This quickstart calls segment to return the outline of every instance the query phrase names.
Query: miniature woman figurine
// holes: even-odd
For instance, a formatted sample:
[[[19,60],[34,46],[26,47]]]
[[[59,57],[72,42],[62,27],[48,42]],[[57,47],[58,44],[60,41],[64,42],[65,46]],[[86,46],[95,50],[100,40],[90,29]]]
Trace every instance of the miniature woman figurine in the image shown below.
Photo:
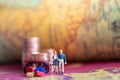
[[[56,50],[54,53],[53,59],[53,63],[54,73],[56,73],[57,75],[58,71],[58,67],[59,61]]]

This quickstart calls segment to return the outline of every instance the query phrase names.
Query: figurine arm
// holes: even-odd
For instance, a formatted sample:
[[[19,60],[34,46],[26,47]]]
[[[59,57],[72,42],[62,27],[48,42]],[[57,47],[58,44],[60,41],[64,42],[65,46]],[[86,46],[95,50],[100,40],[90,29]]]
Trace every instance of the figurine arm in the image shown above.
[[[67,64],[66,57],[64,54],[64,63]]]
[[[57,60],[60,61],[59,57],[58,56],[57,54]]]

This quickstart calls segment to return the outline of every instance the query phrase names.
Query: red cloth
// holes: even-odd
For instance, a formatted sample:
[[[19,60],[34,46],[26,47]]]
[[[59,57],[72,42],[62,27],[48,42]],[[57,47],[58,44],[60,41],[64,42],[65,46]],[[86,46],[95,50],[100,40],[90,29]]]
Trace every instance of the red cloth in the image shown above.
[[[34,72],[34,68],[32,67],[28,67],[28,69],[27,67],[25,71],[28,72]]]
[[[37,75],[35,76],[41,77],[45,76],[45,73],[38,71],[37,70],[35,74]]]

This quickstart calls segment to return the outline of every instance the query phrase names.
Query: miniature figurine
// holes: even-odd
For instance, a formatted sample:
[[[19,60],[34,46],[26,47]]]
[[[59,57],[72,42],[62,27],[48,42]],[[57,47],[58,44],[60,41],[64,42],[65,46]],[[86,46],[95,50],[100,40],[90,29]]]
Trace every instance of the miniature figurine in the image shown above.
[[[32,66],[34,69],[34,71],[37,67],[35,63],[33,63]]]
[[[43,63],[42,63],[34,70],[38,71],[42,71],[40,72],[46,73],[46,71],[44,67],[43,68]]]
[[[41,63],[40,66],[38,66],[35,70],[35,75],[39,77],[41,77],[45,76],[46,71],[44,67],[43,68],[43,63]]]
[[[30,62],[28,65],[27,63],[25,67],[24,65],[24,73],[30,72],[34,72],[34,68],[33,70],[32,65]]]
[[[34,74],[35,68],[31,66],[27,67],[26,66],[25,73],[28,78],[29,77],[34,77]]]
[[[64,72],[64,64],[67,64],[66,57],[65,53],[64,55],[62,50],[61,49],[59,55],[58,53],[59,63],[59,73],[63,74]]]
[[[57,52],[55,50],[53,57],[53,67],[54,71],[53,71],[56,75],[58,72],[58,66],[59,62],[57,54]]]

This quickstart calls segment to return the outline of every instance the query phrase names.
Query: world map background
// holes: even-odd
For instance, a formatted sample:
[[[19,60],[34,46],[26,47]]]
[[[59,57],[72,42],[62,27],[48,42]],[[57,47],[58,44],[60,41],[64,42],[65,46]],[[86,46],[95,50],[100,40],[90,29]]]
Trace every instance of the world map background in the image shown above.
[[[53,48],[57,50],[57,51],[62,48],[67,57],[67,60],[71,62],[76,61],[94,60],[109,59],[120,59],[120,5],[120,1],[118,0],[65,0],[35,0],[37,1],[31,0],[11,0],[3,1],[5,0],[0,0],[0,63],[11,62],[16,61],[20,61],[21,57],[22,45],[21,43],[23,38],[29,37],[33,37],[35,36],[40,37],[40,42],[41,50],[44,49]]]

